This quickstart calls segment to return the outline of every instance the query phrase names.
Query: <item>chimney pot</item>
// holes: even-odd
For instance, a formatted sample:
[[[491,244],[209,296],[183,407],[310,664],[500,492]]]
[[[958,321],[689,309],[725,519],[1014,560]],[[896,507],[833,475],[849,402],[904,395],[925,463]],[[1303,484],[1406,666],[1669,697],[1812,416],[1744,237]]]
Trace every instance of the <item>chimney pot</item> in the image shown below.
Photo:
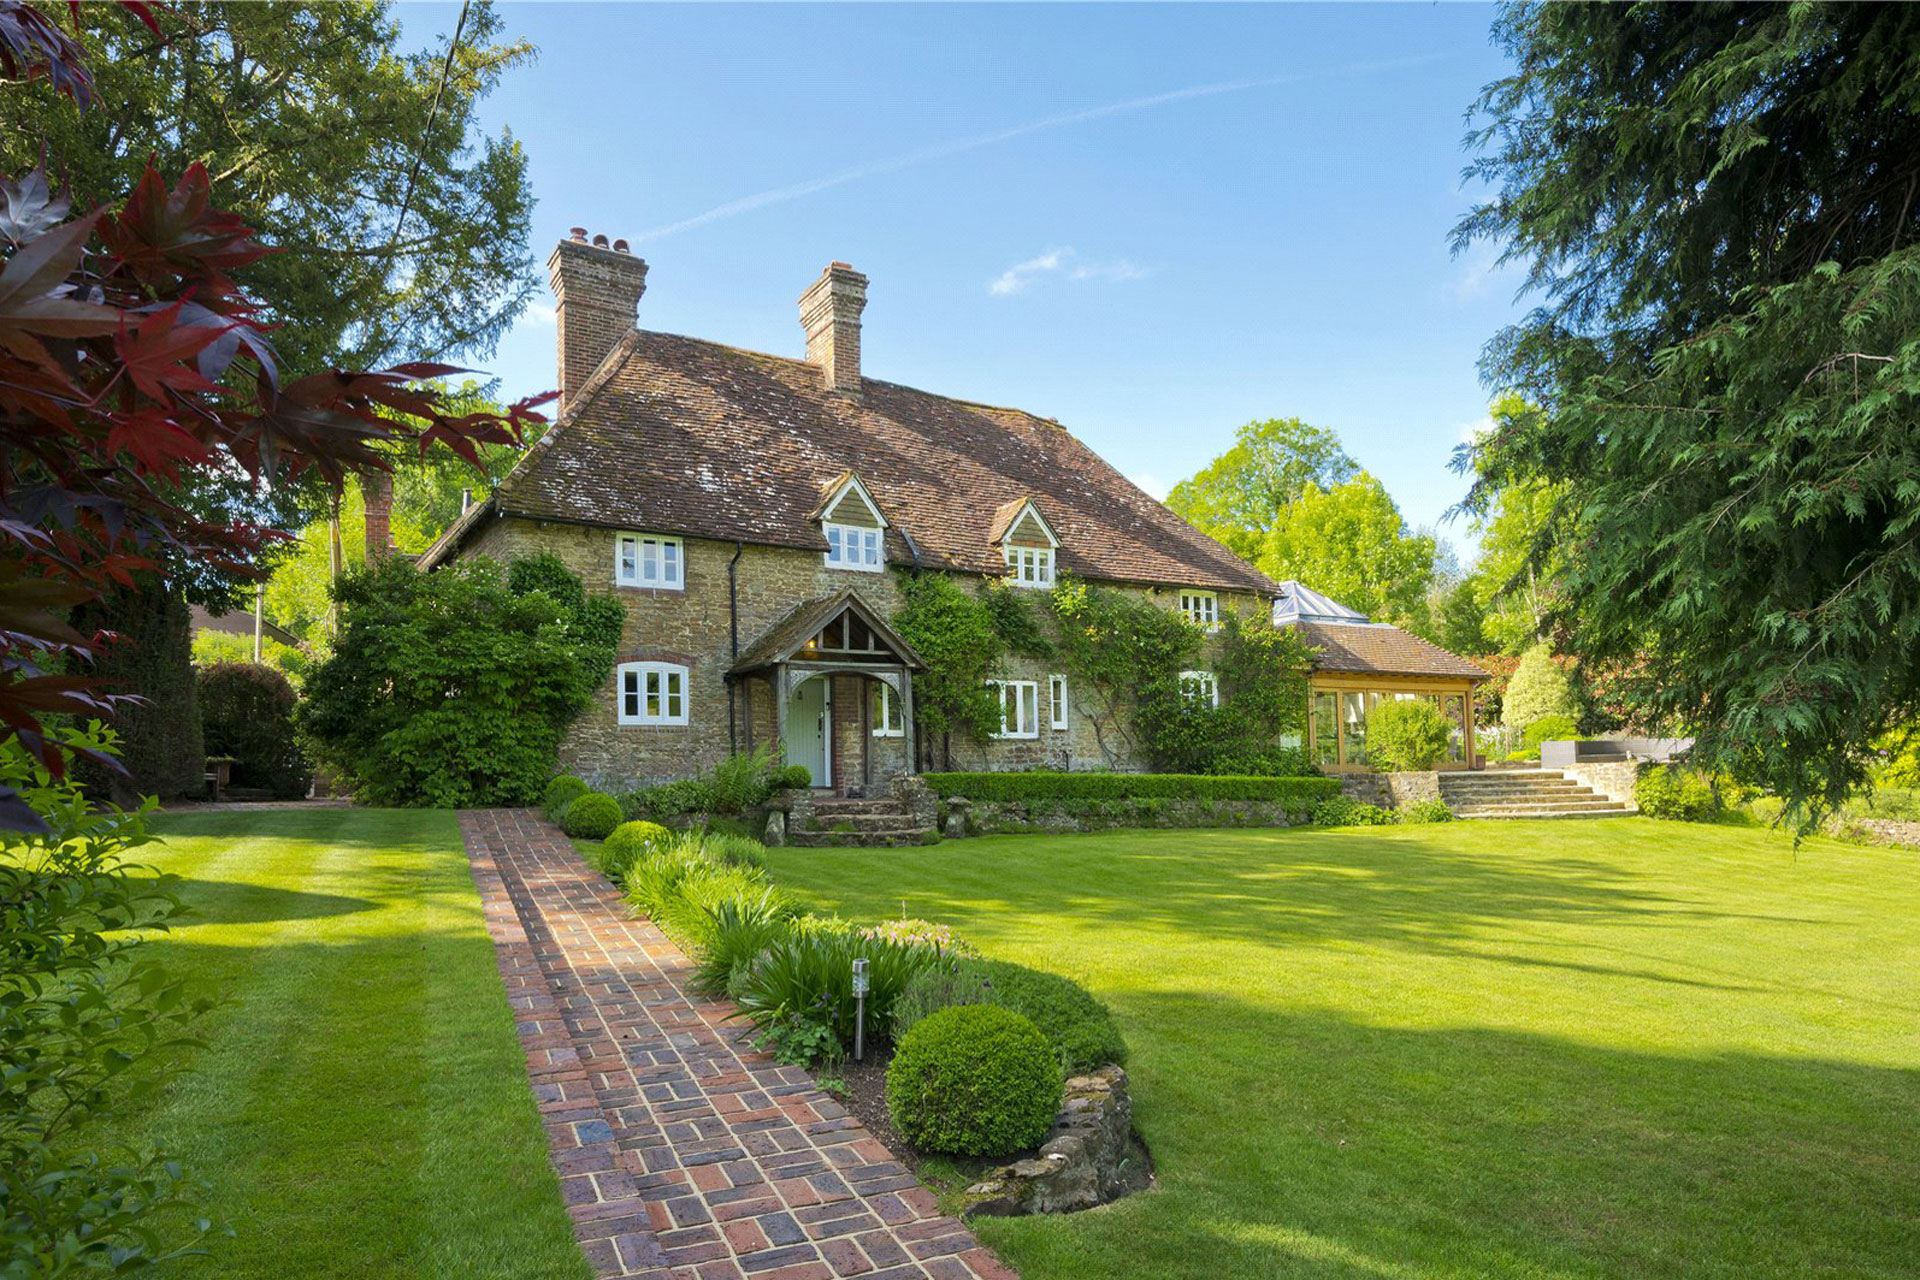
[[[614,252],[603,234],[596,237],[597,244],[589,244],[580,228],[573,237],[558,243],[548,261],[549,276],[555,298],[560,390],[559,413],[565,411],[577,392],[619,342],[634,326],[637,307],[646,289],[647,262],[629,252]]]
[[[616,252],[623,253],[630,253],[630,247],[628,241],[623,238],[613,240],[613,248]]]
[[[584,243],[587,235],[587,228],[577,226],[570,228],[570,236],[574,241]]]
[[[861,316],[866,302],[868,278],[845,263],[835,261],[800,298],[801,321],[807,337],[807,360],[822,368],[827,389],[857,396],[861,386]]]

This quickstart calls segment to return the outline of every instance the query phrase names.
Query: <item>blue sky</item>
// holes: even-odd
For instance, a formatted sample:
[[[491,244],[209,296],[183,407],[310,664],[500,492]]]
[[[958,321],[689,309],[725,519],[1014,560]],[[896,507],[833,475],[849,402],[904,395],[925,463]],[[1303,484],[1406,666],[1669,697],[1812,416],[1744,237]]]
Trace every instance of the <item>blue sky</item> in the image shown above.
[[[872,278],[862,361],[868,375],[1055,417],[1157,496],[1229,445],[1235,428],[1252,417],[1297,416],[1338,431],[1354,457],[1383,480],[1413,525],[1435,524],[1464,487],[1446,465],[1453,448],[1486,413],[1475,362],[1484,341],[1515,312],[1513,273],[1494,270],[1490,252],[1453,258],[1446,236],[1471,199],[1461,188],[1463,110],[1504,64],[1486,38],[1492,10],[1478,5],[1089,6],[664,6],[507,3],[506,27],[541,49],[484,107],[489,127],[510,126],[530,154],[537,260],[573,225],[628,238],[651,266],[641,325],[796,356],[803,346],[795,299],[830,259],[847,260]],[[553,385],[553,327],[545,296],[488,362],[509,397]],[[411,43],[451,31],[454,5],[401,6]],[[1471,537],[1458,521],[1441,531],[1463,549]]]

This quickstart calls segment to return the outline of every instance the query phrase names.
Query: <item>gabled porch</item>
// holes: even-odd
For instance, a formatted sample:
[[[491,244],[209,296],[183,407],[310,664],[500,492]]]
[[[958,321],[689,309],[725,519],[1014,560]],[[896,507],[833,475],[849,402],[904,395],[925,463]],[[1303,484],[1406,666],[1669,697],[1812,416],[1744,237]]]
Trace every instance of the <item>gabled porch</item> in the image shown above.
[[[855,590],[849,588],[801,603],[742,652],[727,676],[744,705],[745,750],[772,744],[789,763],[807,766],[815,788],[841,795],[865,795],[893,776],[913,772],[913,674],[927,667],[919,656]]]

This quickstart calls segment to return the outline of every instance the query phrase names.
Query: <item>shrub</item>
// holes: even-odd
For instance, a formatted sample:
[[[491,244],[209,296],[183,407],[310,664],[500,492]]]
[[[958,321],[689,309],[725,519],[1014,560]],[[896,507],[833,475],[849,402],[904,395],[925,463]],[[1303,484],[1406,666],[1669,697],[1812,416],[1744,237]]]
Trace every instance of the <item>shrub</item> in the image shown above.
[[[762,868],[744,859],[752,842],[688,831],[653,844],[644,856],[631,863],[625,877],[628,899],[685,948],[696,951],[713,940],[713,914],[724,903],[750,903],[770,893],[785,915],[794,914],[783,895],[771,887]]]
[[[569,802],[562,813],[561,826],[567,835],[574,838],[602,840],[621,824],[623,816],[619,803],[612,797],[599,792],[589,792]]]
[[[1579,736],[1575,719],[1566,715],[1551,715],[1527,724],[1523,737],[1523,750],[1529,753],[1529,758],[1538,758],[1541,745],[1547,741],[1577,740]]]
[[[1004,961],[980,961],[976,966],[997,1004],[1026,1016],[1038,1027],[1070,1074],[1088,1071],[1110,1062],[1124,1064],[1128,1055],[1127,1046],[1105,1005],[1071,979]]]
[[[729,865],[758,868],[764,868],[766,861],[766,845],[748,836],[709,829],[701,834],[702,846],[709,856]]]
[[[181,911],[169,881],[123,859],[149,839],[144,827],[154,801],[133,812],[96,807],[71,776],[56,781],[15,735],[0,743],[0,787],[45,824],[43,833],[0,828],[0,1162],[0,1268],[11,1277],[146,1272],[207,1229],[204,1223],[190,1228],[193,1185],[164,1153],[125,1150],[113,1137],[185,1064],[195,1022],[211,1006],[150,953],[145,941]],[[52,728],[47,736],[62,749],[108,750],[113,737],[97,727],[87,733]]]
[[[1674,765],[1645,768],[1638,777],[1635,792],[1636,803],[1642,813],[1651,818],[1700,822],[1713,820],[1719,812],[1720,802],[1710,779],[1701,773]]]
[[[629,816],[646,818],[661,822],[690,813],[708,813],[716,807],[711,785],[698,779],[686,779],[661,784],[632,793],[623,799],[623,807]]]
[[[1176,774],[1030,772],[1024,773],[929,773],[922,778],[941,797],[960,795],[972,800],[1001,801],[1133,799],[1146,798],[1264,801],[1305,809],[1339,790],[1338,780],[1316,777],[1266,777]]]
[[[1299,778],[1320,776],[1320,770],[1312,762],[1305,748],[1270,747],[1265,749],[1241,751],[1223,755],[1214,760],[1210,772],[1216,775]]]
[[[1313,809],[1312,820],[1315,824],[1325,826],[1362,826],[1391,824],[1394,820],[1391,812],[1373,805],[1354,800],[1344,795],[1334,795],[1323,801]]]
[[[97,766],[83,758],[75,763],[80,780],[96,794],[124,808],[136,808],[147,794],[165,799],[202,792],[207,754],[197,702],[198,683],[191,663],[190,611],[184,597],[155,584],[143,573],[141,586],[113,590],[74,611],[72,625],[83,637],[103,630],[117,634],[117,642],[93,649],[96,656],[87,673],[107,691],[138,695],[140,700],[119,703],[112,716],[122,772]]]
[[[550,820],[558,822],[566,807],[574,799],[589,792],[591,788],[580,778],[570,775],[560,775],[553,778],[546,786],[542,799],[542,806]]]
[[[1434,798],[1411,804],[1400,811],[1400,821],[1407,824],[1424,824],[1448,822],[1455,820],[1455,815],[1443,800]]]
[[[636,861],[657,846],[673,839],[673,833],[665,827],[650,821],[641,820],[624,822],[614,828],[606,837],[600,853],[600,868],[605,875],[622,879]]]
[[[943,1009],[963,1005],[997,1003],[995,991],[979,964],[958,961],[927,966],[909,979],[892,1006],[891,1015],[892,1035],[896,1042],[921,1020]]]
[[[249,663],[216,663],[198,669],[198,703],[207,755],[235,758],[234,782],[266,789],[277,799],[305,797],[311,785],[311,769],[300,751],[293,732],[292,719],[297,699],[292,685],[283,674],[268,666]]]
[[[577,579],[550,555],[515,564],[508,579],[487,559],[452,563],[423,574],[397,556],[342,579],[335,590],[343,618],[332,655],[308,676],[298,724],[317,754],[364,801],[386,805],[450,807],[529,804],[542,794],[553,771],[562,732],[611,674],[625,610],[609,597],[587,598]]]
[[[773,945],[736,977],[734,994],[741,1011],[762,1032],[795,1017],[830,1029],[834,1042],[845,1049],[852,1046],[857,1006],[851,991],[851,964],[856,957],[868,959],[869,992],[866,1003],[866,1024],[869,1040],[885,1039],[891,1028],[893,1004],[911,976],[942,961],[934,950],[860,937],[839,921],[805,920],[798,922],[791,936]]]
[[[1567,673],[1554,659],[1549,645],[1543,642],[1528,650],[1521,658],[1508,682],[1502,698],[1501,720],[1509,728],[1520,729],[1551,716],[1577,717],[1579,709],[1574,690]]]
[[[1369,760],[1388,770],[1429,770],[1446,754],[1449,741],[1449,725],[1437,706],[1423,698],[1384,699],[1376,703],[1366,717],[1366,749]]]
[[[715,767],[709,783],[712,809],[721,813],[738,814],[764,802],[771,793],[773,764],[770,751],[764,745],[750,753],[735,754]]]
[[[812,783],[811,773],[807,766],[799,764],[790,764],[776,771],[771,779],[774,789],[789,789],[800,790],[809,788]]]
[[[1029,1019],[1010,1010],[989,1005],[966,1005],[942,1010],[919,1023],[902,1038],[887,1072],[886,1091],[891,1119],[904,1137],[921,1151],[983,1156],[1003,1155],[1037,1145],[1046,1135],[1062,1099],[1062,1070],[1044,1036]]]

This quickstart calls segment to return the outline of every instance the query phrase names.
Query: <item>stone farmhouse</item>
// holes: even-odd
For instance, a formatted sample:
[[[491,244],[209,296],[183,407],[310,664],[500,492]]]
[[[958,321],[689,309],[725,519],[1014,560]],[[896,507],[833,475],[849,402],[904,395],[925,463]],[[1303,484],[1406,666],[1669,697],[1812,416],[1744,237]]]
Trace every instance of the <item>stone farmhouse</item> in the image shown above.
[[[869,378],[860,363],[867,277],[834,262],[799,298],[806,357],[798,360],[635,327],[648,266],[624,244],[576,231],[548,260],[557,309],[560,398],[555,424],[492,495],[468,510],[419,561],[425,570],[456,557],[486,555],[502,562],[546,550],[626,605],[626,624],[615,676],[568,732],[562,766],[600,785],[623,788],[701,773],[734,752],[777,743],[824,788],[858,796],[890,778],[932,766],[931,744],[916,742],[912,698],[922,659],[888,624],[902,605],[895,570],[998,577],[1015,589],[1048,590],[1062,572],[1143,594],[1211,629],[1227,610],[1282,613],[1332,656],[1312,695],[1323,723],[1309,747],[1330,768],[1364,768],[1354,720],[1374,696],[1433,696],[1470,726],[1471,685],[1486,673],[1395,628],[1377,626],[1300,587],[1271,580],[1152,499],[1053,420]],[[956,767],[987,770],[1145,767],[1096,733],[1066,676],[1043,662],[1015,657],[999,686],[1003,731],[986,743],[952,743]],[[1195,696],[1219,696],[1210,673],[1194,671]],[[1453,767],[1472,765],[1470,732]]]

